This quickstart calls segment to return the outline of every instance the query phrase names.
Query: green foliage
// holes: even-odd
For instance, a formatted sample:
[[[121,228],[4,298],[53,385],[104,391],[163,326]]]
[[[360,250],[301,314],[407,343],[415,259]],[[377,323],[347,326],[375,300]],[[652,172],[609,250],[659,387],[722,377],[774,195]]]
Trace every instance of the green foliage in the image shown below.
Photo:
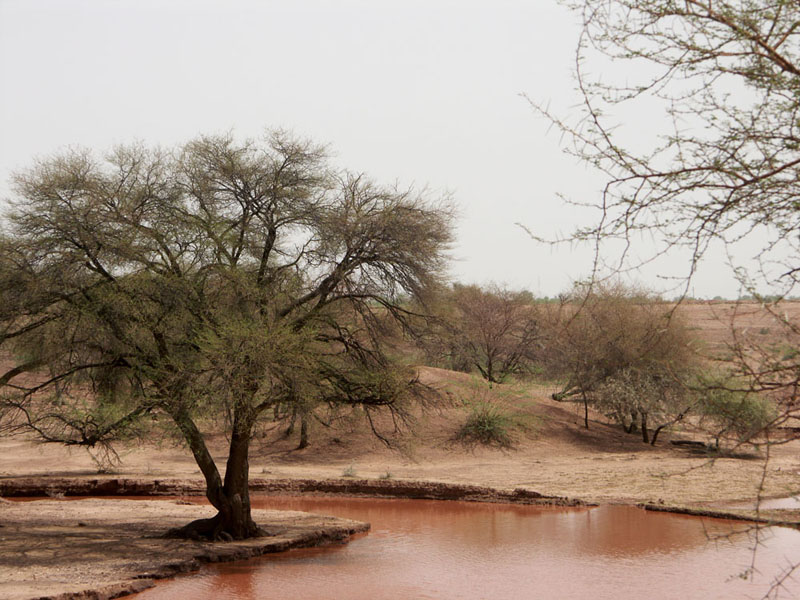
[[[697,387],[698,405],[697,409],[702,418],[701,422],[715,438],[718,448],[721,439],[732,438],[737,442],[753,442],[770,427],[777,415],[776,407],[770,400],[748,389],[746,382],[729,377],[708,375],[700,378]]]
[[[685,396],[681,384],[692,372],[695,359],[688,328],[680,316],[657,296],[644,290],[615,283],[595,283],[590,285],[578,284],[559,307],[551,309],[546,327],[548,332],[544,354],[550,376],[563,382],[562,390],[552,395],[555,400],[580,400],[586,405],[593,403],[632,432],[634,423],[641,425],[643,441],[651,441],[647,429],[648,425],[660,431],[671,419],[680,419],[686,409]],[[585,412],[585,424],[588,428],[588,408]]]
[[[512,419],[507,414],[494,404],[489,402],[479,402],[470,406],[470,412],[465,422],[458,431],[456,437],[460,441],[467,443],[478,443],[486,445],[496,445],[504,447],[511,447],[512,441],[509,431],[513,424]]]
[[[642,373],[649,371],[656,373],[673,372],[678,373],[690,367],[693,359],[692,340],[684,321],[656,296],[645,291],[618,284],[595,284],[591,286],[578,285],[556,312],[551,310],[545,352],[548,368],[553,376],[566,381],[562,394],[566,396],[582,393],[590,394],[608,379],[626,370]]]

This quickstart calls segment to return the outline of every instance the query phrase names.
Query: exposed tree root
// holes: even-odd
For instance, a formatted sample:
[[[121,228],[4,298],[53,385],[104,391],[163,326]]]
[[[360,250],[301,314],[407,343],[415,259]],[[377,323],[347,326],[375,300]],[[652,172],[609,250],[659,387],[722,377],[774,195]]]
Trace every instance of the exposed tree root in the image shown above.
[[[200,541],[228,542],[240,539],[247,539],[275,535],[275,532],[270,532],[260,527],[253,521],[240,526],[235,526],[230,523],[226,523],[221,514],[217,514],[215,517],[195,520],[181,527],[171,529],[163,536],[169,538],[188,539]]]

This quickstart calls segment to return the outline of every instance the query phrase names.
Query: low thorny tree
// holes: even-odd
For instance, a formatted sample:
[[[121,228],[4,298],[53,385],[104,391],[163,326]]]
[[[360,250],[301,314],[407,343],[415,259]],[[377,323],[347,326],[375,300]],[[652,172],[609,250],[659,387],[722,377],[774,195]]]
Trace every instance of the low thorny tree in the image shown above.
[[[171,152],[137,146],[117,147],[100,160],[87,151],[74,150],[41,161],[15,177],[16,196],[3,218],[0,242],[0,351],[11,364],[0,375],[0,392],[6,418],[51,442],[102,447],[123,436],[146,435],[153,419],[167,419],[189,447],[205,479],[208,499],[219,514],[186,526],[181,534],[215,539],[246,538],[262,533],[251,517],[248,483],[248,448],[258,420],[311,404],[360,405],[372,426],[372,411],[385,408],[397,415],[415,391],[413,374],[393,364],[382,350],[378,321],[391,317],[402,322],[408,314],[396,298],[422,298],[437,281],[450,239],[450,209],[446,198],[434,202],[423,194],[379,186],[363,176],[330,169],[323,147],[274,131],[261,142],[235,140],[231,135],[200,137]],[[223,476],[210,451],[202,429],[204,424],[227,431],[229,447]]]
[[[661,301],[658,297],[619,283],[596,283],[592,285],[576,285],[571,294],[564,295],[562,304],[551,307],[545,354],[547,367],[551,374],[564,382],[561,390],[553,395],[554,399],[580,401],[584,406],[584,424],[588,428],[588,408],[591,403],[631,431],[640,426],[644,442],[655,443],[659,431],[683,418],[691,405],[687,385],[693,369],[695,354],[692,339],[684,322],[674,311],[674,307]],[[654,435],[650,438],[648,426],[654,429]]]
[[[490,385],[506,381],[509,376],[529,373],[537,361],[542,339],[537,309],[529,292],[517,292],[494,285],[484,286],[455,284],[451,289],[442,290],[438,298],[437,320],[420,342],[432,363],[442,362],[452,369],[469,372],[476,369]]]

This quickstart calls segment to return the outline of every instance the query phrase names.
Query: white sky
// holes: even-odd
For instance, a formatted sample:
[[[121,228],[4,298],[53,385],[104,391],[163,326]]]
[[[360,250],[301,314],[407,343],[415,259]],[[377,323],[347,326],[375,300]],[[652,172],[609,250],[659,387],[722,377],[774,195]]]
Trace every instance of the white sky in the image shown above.
[[[0,198],[9,196],[9,173],[70,144],[104,150],[116,143],[142,140],[150,144],[173,145],[199,134],[234,130],[239,137],[257,136],[266,128],[282,127],[331,145],[339,165],[367,173],[379,181],[451,191],[461,209],[452,273],[455,279],[467,282],[499,282],[549,296],[564,290],[591,269],[591,248],[550,248],[533,241],[514,223],[522,222],[543,238],[569,233],[577,223],[586,223],[586,212],[562,204],[558,192],[578,200],[592,200],[601,180],[561,152],[559,135],[531,110],[521,93],[567,114],[576,102],[571,74],[577,32],[573,17],[553,0],[282,0],[0,0]],[[711,260],[694,281],[691,292],[697,296],[735,296],[739,289],[720,260]],[[679,256],[637,275],[639,281],[658,288],[666,287],[658,275],[682,271],[686,266]],[[646,241],[638,251],[648,253]]]

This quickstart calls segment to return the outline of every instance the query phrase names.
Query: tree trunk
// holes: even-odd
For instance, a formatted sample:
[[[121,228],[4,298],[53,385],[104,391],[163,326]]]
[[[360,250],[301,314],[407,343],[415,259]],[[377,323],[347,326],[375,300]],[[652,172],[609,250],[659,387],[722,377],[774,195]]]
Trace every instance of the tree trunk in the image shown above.
[[[252,519],[249,492],[249,448],[252,423],[238,414],[235,415],[225,475],[224,483],[221,482],[219,472],[199,431],[186,411],[180,411],[173,416],[192,450],[194,457],[205,477],[207,486],[206,495],[210,503],[217,509],[218,513],[212,518],[196,520],[182,527],[168,531],[167,535],[173,537],[218,541],[227,541],[257,537],[266,534]]]
[[[657,427],[654,432],[652,438],[650,442],[651,446],[654,446],[656,442],[657,438],[659,434],[668,424],[664,424]]]
[[[647,426],[647,417],[646,413],[642,412],[641,415],[641,421],[642,439],[644,443],[649,443],[649,438]]]
[[[586,394],[584,393],[586,392],[582,393],[582,397],[584,408],[584,425],[586,429],[589,429],[588,406],[588,400]]]
[[[308,417],[305,413],[301,416],[300,435],[300,440],[297,449],[303,449],[309,446],[308,426]]]
[[[292,407],[292,412],[289,424],[286,429],[284,433],[285,437],[290,437],[294,431],[295,423],[297,415],[297,410],[296,405]]]
[[[639,415],[638,411],[631,411],[630,413],[631,421],[630,425],[628,429],[627,433],[633,433],[636,431],[637,427],[637,422],[636,422]]]
[[[252,519],[249,492],[249,449],[252,425],[246,422],[237,415],[235,418],[226,470],[222,496],[220,506],[215,505],[219,512],[217,516],[218,521],[216,525],[221,532],[225,532],[234,539],[244,539],[264,534]]]

